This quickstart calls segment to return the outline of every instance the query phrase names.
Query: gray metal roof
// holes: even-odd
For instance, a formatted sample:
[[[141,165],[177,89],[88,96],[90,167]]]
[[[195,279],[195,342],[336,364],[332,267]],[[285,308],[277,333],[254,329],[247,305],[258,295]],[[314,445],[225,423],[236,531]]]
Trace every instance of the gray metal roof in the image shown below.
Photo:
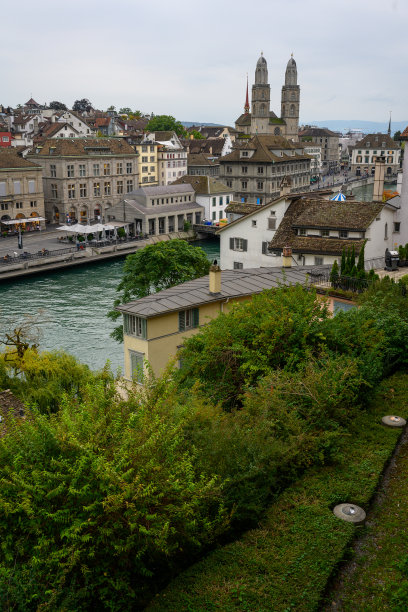
[[[134,200],[126,199],[124,202],[137,212],[143,215],[150,216],[155,216],[167,213],[171,213],[176,214],[184,212],[188,212],[201,211],[205,210],[203,206],[195,202],[191,202],[165,205],[157,205],[150,207],[145,207],[139,202]],[[120,205],[117,205],[108,211],[110,214],[115,207],[115,213],[120,210]]]
[[[143,196],[147,197],[151,196],[166,195],[166,194],[173,195],[179,193],[193,193],[194,190],[190,184],[180,184],[176,185],[170,184],[169,185],[157,186],[151,186],[141,187],[129,193],[128,195]]]
[[[140,316],[146,318],[158,316],[166,313],[200,306],[206,303],[216,302],[224,299],[242,297],[259,293],[264,290],[285,285],[304,284],[307,280],[307,274],[312,271],[316,272],[316,266],[285,268],[278,267],[249,269],[245,270],[225,270],[221,272],[221,293],[214,295],[209,293],[209,275],[196,279],[119,306],[116,309],[124,313]]]

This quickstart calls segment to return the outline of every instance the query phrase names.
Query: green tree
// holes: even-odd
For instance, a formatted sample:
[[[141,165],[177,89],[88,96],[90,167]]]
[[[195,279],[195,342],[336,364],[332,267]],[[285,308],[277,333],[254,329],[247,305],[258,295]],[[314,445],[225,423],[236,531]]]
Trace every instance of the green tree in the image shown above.
[[[330,275],[330,281],[333,287],[336,287],[337,283],[339,279],[339,272],[337,260],[335,260],[333,264],[332,269]]]
[[[67,109],[66,105],[61,102],[57,101],[53,101],[49,103],[49,108],[55,110],[67,110]]]
[[[107,110],[108,111],[115,111],[116,109],[117,108],[113,105],[112,105],[108,107]]]
[[[132,112],[130,108],[128,107],[121,107],[119,110],[119,114],[124,114],[128,115]]]
[[[210,264],[205,253],[201,248],[193,246],[182,240],[171,240],[147,246],[126,258],[123,277],[117,289],[121,296],[115,300],[114,306],[131,301],[190,280],[201,277],[208,273]],[[112,333],[112,337],[119,341],[123,341],[123,328],[120,324]],[[107,314],[112,320],[116,320],[121,316],[119,312],[113,309]]]
[[[360,249],[359,254],[357,265],[358,272],[359,271],[364,271],[365,267],[364,265],[365,263],[365,247],[366,241],[364,241],[363,244]]]
[[[342,250],[341,265],[340,272],[341,276],[344,276],[346,273],[346,264],[347,266],[346,251],[344,246]]]
[[[91,102],[87,99],[83,99],[79,100],[76,100],[73,105],[72,109],[77,112],[82,112],[87,111],[88,113],[91,109],[92,111],[92,106]]]
[[[157,115],[150,120],[146,126],[146,130],[151,132],[160,131],[174,131],[179,136],[185,134],[185,129],[181,122],[177,121],[174,117],[166,115]]]
[[[400,130],[399,130],[395,132],[393,138],[394,141],[398,141],[400,140],[401,132]]]
[[[190,136],[193,135],[194,139],[204,139],[204,137],[201,133],[196,130],[192,130],[188,132]]]

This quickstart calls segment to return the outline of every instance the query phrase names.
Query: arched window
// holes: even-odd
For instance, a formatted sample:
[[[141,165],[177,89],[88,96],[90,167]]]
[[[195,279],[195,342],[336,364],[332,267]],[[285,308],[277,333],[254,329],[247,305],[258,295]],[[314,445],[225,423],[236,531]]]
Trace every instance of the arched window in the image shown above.
[[[260,116],[265,116],[266,112],[265,114],[265,104],[261,104],[260,109]]]
[[[295,105],[292,104],[290,107],[290,116],[295,116]]]
[[[280,135],[281,131],[280,133],[280,128],[278,127],[277,126],[274,130],[274,134],[276,135]]]

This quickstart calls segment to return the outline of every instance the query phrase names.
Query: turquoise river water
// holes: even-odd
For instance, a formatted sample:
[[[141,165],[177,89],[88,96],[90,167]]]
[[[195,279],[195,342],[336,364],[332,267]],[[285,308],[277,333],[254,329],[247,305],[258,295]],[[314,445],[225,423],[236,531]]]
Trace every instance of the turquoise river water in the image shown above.
[[[121,279],[124,258],[109,262],[90,265],[62,272],[49,273],[0,285],[0,337],[30,316],[38,329],[40,349],[45,350],[55,350],[60,349],[72,354],[93,369],[99,369],[109,360],[113,369],[123,369],[123,346],[112,339],[110,333],[117,324],[106,317],[106,313],[110,310],[116,297],[116,288]],[[202,246],[210,259],[219,258],[219,240],[195,241],[194,246]]]

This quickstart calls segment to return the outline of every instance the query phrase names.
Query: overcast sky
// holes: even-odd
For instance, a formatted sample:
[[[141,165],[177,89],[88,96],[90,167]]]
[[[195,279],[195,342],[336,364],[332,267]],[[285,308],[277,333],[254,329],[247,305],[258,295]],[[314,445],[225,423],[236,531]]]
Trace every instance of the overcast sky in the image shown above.
[[[408,0],[115,0],[71,0],[63,2],[56,0],[21,0],[10,13],[0,39],[1,62],[0,103],[13,106],[27,101],[31,95],[40,103],[60,100],[70,107],[76,99],[88,98],[96,108],[105,109],[111,104],[158,114],[170,114],[183,121],[200,121],[232,125],[243,109],[247,71],[251,88],[256,62],[262,50],[267,61],[271,91],[271,108],[280,116],[280,94],[287,62],[293,52],[298,68],[298,78],[301,89],[300,118],[302,122],[332,119],[387,120],[390,109],[394,120],[407,120],[407,62]]]

